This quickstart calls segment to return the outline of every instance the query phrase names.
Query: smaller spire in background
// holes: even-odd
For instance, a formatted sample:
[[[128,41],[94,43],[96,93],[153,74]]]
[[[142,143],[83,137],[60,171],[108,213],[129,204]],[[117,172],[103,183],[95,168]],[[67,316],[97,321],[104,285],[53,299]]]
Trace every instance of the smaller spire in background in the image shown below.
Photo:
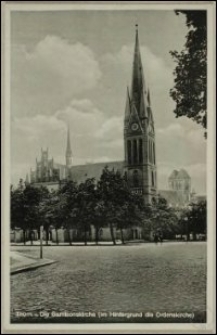
[[[72,166],[72,158],[73,160],[71,147],[70,134],[70,128],[68,124],[67,129],[67,139],[66,154],[65,156],[66,160],[66,164],[67,168],[71,166]]]

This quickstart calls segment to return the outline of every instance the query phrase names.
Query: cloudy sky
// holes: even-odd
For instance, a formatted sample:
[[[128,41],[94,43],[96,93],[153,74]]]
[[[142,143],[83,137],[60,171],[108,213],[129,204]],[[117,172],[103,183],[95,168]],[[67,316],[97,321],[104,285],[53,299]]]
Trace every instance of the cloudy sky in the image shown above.
[[[29,169],[35,166],[35,158],[40,156],[41,147],[49,148],[50,156],[60,163],[65,163],[66,133],[66,124],[70,124],[74,165],[103,161],[123,160],[123,120],[127,85],[130,85],[131,79],[135,30],[135,24],[139,24],[139,36],[142,59],[146,82],[150,89],[156,132],[156,150],[158,170],[158,189],[166,189],[168,176],[175,169],[185,168],[192,178],[192,183],[197,193],[204,194],[206,190],[206,143],[203,136],[203,130],[192,121],[186,118],[175,118],[173,102],[169,96],[169,91],[173,84],[173,70],[175,65],[169,53],[170,50],[182,50],[187,31],[184,15],[176,16],[173,11],[78,11],[44,12],[13,12],[11,19],[11,138],[12,183],[16,183],[20,177],[24,178]]]

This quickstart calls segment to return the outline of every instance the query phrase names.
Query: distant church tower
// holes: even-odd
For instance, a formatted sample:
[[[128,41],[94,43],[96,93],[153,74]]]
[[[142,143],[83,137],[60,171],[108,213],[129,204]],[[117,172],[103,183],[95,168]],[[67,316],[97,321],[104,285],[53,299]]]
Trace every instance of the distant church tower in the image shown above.
[[[73,158],[72,153],[71,147],[70,136],[70,130],[68,125],[67,134],[67,141],[66,152],[65,156],[66,162],[66,168],[69,169],[72,165]]]
[[[145,205],[157,203],[157,179],[155,147],[155,136],[154,123],[151,106],[150,93],[145,84],[139,46],[138,27],[136,24],[136,31],[134,55],[132,76],[131,91],[127,90],[126,107],[125,111],[124,128],[125,158],[125,168],[127,172],[129,184],[133,192],[143,194]]]

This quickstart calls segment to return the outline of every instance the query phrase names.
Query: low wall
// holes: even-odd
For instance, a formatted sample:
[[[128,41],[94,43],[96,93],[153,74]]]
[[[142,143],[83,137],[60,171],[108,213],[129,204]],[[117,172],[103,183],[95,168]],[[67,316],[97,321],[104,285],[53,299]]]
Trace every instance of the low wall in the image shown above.
[[[23,230],[21,229],[17,229],[15,230],[10,232],[10,242],[13,243],[23,243],[24,241],[24,237]],[[27,229],[26,234],[26,242],[32,239],[34,241],[38,240],[38,234],[37,230],[28,231]]]
[[[58,243],[56,242],[61,243],[65,242],[64,234],[64,230],[62,229],[56,229],[58,230],[52,229],[51,233],[52,235],[52,242],[56,243]]]
[[[49,240],[55,243],[61,243],[80,242],[84,242],[84,233],[76,229],[71,229],[69,230],[61,228],[56,230],[52,229],[49,233]],[[141,229],[137,227],[133,227],[132,229],[123,229],[123,235],[125,241],[136,239],[140,239],[144,237],[142,237]],[[15,230],[10,232],[10,239],[11,243],[23,243],[24,241],[23,230]],[[104,227],[99,229],[99,241],[103,241],[108,242],[112,241],[110,227]],[[39,233],[36,229],[32,231],[26,231],[26,241],[31,241],[29,240],[35,241],[40,239]],[[95,228],[92,224],[91,227],[90,232],[87,232],[87,241],[95,242]],[[116,240],[121,240],[121,231],[114,228],[114,236]],[[44,229],[42,238],[46,242],[46,232]]]
[[[14,233],[14,241],[15,243],[19,243],[24,242],[24,237],[23,230],[15,230]]]

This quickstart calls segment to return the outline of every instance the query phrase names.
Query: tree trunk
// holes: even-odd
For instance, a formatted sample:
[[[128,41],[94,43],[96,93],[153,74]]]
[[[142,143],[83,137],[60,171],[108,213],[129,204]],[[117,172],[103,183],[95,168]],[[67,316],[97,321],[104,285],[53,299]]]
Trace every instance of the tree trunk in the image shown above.
[[[70,229],[68,230],[69,236],[69,245],[72,245],[71,237],[70,233]]]
[[[110,223],[110,227],[111,237],[114,245],[116,245],[116,243],[114,233],[113,225],[114,224]]]
[[[121,234],[121,238],[122,244],[125,244],[124,235],[122,227],[120,230]]]
[[[49,237],[49,227],[47,227],[46,230],[46,245],[48,245]]]
[[[27,231],[23,230],[23,240],[25,246],[26,244],[26,232]]]
[[[58,230],[56,228],[56,244],[58,245],[59,244],[58,235]]]
[[[193,232],[193,241],[196,241],[196,232]]]
[[[189,229],[190,231],[189,227],[189,223],[188,221],[186,227],[186,231],[187,241],[191,240],[190,239],[190,234]]]
[[[87,231],[85,229],[84,236],[84,243],[86,247],[87,245]]]
[[[96,225],[95,230],[95,242],[98,246],[99,238],[99,229]]]
[[[31,245],[33,245],[33,232],[31,232],[30,235]]]

